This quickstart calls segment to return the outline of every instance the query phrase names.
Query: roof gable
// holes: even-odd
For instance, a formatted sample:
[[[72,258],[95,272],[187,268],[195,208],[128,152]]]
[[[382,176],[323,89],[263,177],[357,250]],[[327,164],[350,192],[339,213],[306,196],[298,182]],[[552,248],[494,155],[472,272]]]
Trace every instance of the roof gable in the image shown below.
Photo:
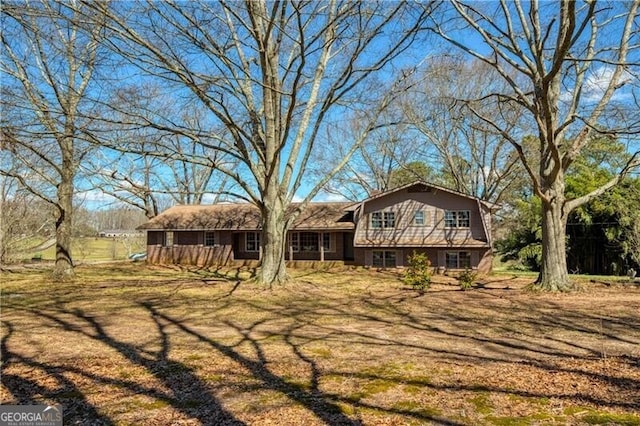
[[[425,182],[421,180],[418,180],[411,183],[376,194],[362,201],[361,204],[364,204],[370,201],[382,198],[398,192],[406,190],[409,192],[426,192],[441,191],[464,198],[476,201],[482,204],[489,209],[496,208],[495,204],[482,200],[479,198],[443,187]]]

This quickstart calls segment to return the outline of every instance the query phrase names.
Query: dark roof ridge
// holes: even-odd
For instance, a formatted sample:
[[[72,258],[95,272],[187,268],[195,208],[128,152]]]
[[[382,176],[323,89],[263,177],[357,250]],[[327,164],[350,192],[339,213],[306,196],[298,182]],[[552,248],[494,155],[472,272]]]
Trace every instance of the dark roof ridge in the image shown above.
[[[365,203],[369,201],[383,197],[388,195],[411,187],[417,185],[421,184],[429,187],[463,197],[475,200],[486,205],[488,207],[493,207],[497,206],[496,204],[482,199],[478,197],[471,195],[438,185],[427,182],[423,180],[417,180],[410,183],[381,192],[371,196],[361,201],[361,203]]]

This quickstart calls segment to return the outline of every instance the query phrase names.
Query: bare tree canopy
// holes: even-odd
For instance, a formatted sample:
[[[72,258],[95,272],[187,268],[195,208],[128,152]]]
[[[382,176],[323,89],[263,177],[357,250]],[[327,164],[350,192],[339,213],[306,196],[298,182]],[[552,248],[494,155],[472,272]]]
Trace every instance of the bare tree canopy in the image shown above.
[[[429,58],[424,69],[415,75],[420,80],[403,99],[402,110],[408,124],[422,142],[416,147],[418,155],[430,162],[440,173],[437,179],[442,185],[493,203],[502,202],[512,194],[514,188],[522,185],[518,155],[513,147],[501,134],[470,111],[470,106],[492,118],[507,132],[519,126],[522,132],[522,110],[516,105],[512,105],[511,112],[504,106],[497,112],[490,103],[469,103],[469,99],[481,99],[487,95],[504,88],[504,82],[491,67],[477,60],[469,61],[462,57],[446,54]]]
[[[627,162],[609,182],[578,198],[569,198],[565,192],[565,174],[587,146],[602,133],[620,138],[640,133],[639,85],[640,61],[640,34],[638,24],[638,1],[623,2],[571,1],[540,3],[536,1],[464,2],[455,0],[448,3],[449,10],[441,21],[433,23],[435,32],[467,54],[485,63],[501,76],[506,84],[504,89],[490,93],[479,99],[469,99],[469,109],[514,146],[543,206],[543,258],[539,281],[542,289],[563,290],[570,288],[566,262],[565,236],[567,218],[570,212],[618,183],[622,177],[638,164],[638,139],[631,139],[629,149],[631,154]],[[522,142],[527,131],[502,125],[505,114],[512,110],[513,104],[522,109],[534,127],[538,145],[537,155],[529,156]],[[495,115],[489,115],[476,105],[494,104]]]
[[[303,181],[314,146],[324,142],[327,123],[354,108],[380,110],[388,105],[388,94],[381,94],[367,86],[373,75],[389,75],[389,68],[399,55],[406,52],[419,35],[431,8],[406,2],[352,2],[340,1],[312,2],[222,1],[218,2],[195,1],[191,2],[135,2],[110,4],[101,2],[86,2],[87,6],[107,17],[111,47],[141,69],[145,78],[159,79],[172,90],[177,99],[196,104],[209,115],[204,126],[195,128],[172,118],[146,117],[146,124],[189,137],[224,153],[240,164],[232,169],[218,163],[211,165],[234,179],[241,187],[246,197],[261,209],[263,220],[261,281],[270,284],[285,281],[284,251],[286,230],[296,214],[285,216],[286,210]],[[330,173],[311,185],[305,201],[311,200],[331,177]],[[345,164],[358,144],[356,140],[336,169]],[[370,127],[366,127],[359,140],[365,137]],[[205,157],[192,160],[206,162]]]
[[[88,10],[74,9],[59,1],[41,1],[32,3],[16,2],[3,2],[2,9],[1,61],[2,79],[2,146],[13,157],[12,168],[1,168],[0,173],[19,182],[21,188],[52,205],[56,211],[56,258],[55,275],[62,279],[73,275],[73,262],[71,254],[71,243],[74,185],[80,163],[90,148],[84,142],[92,104],[88,103],[86,94],[90,89],[98,59],[99,46],[100,20],[94,18],[94,24],[90,30],[81,29],[79,16]]]

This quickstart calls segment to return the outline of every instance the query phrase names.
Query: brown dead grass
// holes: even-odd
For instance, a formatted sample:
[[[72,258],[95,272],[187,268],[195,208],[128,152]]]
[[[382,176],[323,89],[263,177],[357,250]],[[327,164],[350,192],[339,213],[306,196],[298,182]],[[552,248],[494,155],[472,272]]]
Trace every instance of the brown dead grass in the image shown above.
[[[2,274],[2,404],[63,404],[66,424],[146,424],[150,425],[233,424],[287,425],[342,424],[393,425],[420,424],[640,424],[640,287],[620,284],[608,286],[586,283],[583,292],[567,294],[539,294],[523,290],[530,280],[507,277],[484,277],[481,288],[460,292],[451,278],[439,277],[425,295],[406,288],[393,273],[361,270],[294,271],[290,285],[269,290],[239,279],[249,277],[249,271],[210,271],[123,264],[79,268],[76,283],[51,284],[45,271],[25,270]]]

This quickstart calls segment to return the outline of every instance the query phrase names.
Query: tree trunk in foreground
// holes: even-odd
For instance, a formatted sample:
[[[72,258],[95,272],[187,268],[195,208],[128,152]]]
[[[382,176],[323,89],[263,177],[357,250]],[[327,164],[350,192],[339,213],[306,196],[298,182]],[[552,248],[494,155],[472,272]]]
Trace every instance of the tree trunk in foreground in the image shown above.
[[[541,188],[542,196],[542,257],[540,274],[536,282],[536,288],[547,291],[568,291],[573,288],[568,275],[566,256],[566,226],[569,213],[567,210],[565,194],[565,176],[560,170],[555,173],[543,168],[541,174],[545,179]]]
[[[571,290],[573,286],[569,279],[567,270],[566,253],[566,231],[567,215],[562,212],[563,207],[562,203],[552,199],[550,203],[543,203],[542,232],[542,260],[540,273],[536,285],[540,289],[548,291],[566,291]]]
[[[62,153],[62,165],[60,175],[60,180],[57,193],[58,201],[56,205],[58,212],[58,217],[56,221],[56,259],[53,274],[55,280],[60,281],[71,279],[75,276],[74,267],[71,254],[71,244],[73,227],[73,197],[74,189],[73,178],[75,174],[73,162],[73,141],[71,137],[68,137],[60,144]]]
[[[261,264],[258,276],[258,280],[262,283],[271,286],[286,283],[288,276],[286,271],[285,256],[287,227],[286,209],[284,203],[280,200],[270,202],[268,207],[262,209],[262,224],[261,247],[262,253]]]

